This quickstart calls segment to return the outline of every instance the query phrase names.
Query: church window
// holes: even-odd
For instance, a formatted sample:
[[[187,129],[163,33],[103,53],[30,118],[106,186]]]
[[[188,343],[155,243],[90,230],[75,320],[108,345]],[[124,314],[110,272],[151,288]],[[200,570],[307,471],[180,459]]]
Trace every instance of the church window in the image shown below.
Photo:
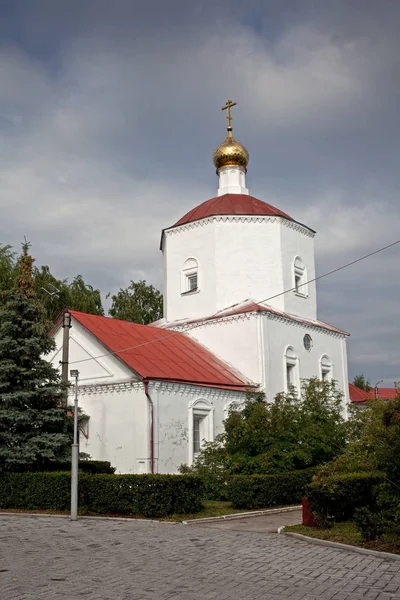
[[[308,292],[307,289],[307,275],[305,266],[301,258],[297,256],[294,261],[294,290],[297,295],[306,296]]]
[[[292,346],[288,346],[286,350],[284,358],[285,374],[285,388],[288,393],[292,387],[299,391],[299,382],[298,363],[298,359]]]
[[[182,272],[181,293],[183,294],[192,293],[198,291],[198,261],[194,258],[190,258],[186,260],[183,266]]]
[[[200,451],[205,441],[213,441],[213,409],[211,404],[204,400],[198,400],[189,407],[189,464],[192,464],[194,460]]]
[[[321,357],[320,364],[321,381],[331,381],[332,379],[332,363],[329,357],[325,354]]]

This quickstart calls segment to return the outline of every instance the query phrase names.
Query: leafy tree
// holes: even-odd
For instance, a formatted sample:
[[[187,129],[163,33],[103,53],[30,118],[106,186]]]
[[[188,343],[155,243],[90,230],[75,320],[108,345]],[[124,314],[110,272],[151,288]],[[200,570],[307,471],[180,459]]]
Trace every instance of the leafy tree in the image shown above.
[[[10,245],[4,245],[0,244],[0,291],[8,290],[12,288],[14,281],[16,272],[16,268],[15,253]]]
[[[362,375],[356,375],[353,381],[353,385],[354,385],[360,389],[365,390],[363,391],[369,392],[372,388],[368,379],[367,381],[363,373]]]
[[[92,314],[104,315],[100,291],[85,283],[81,275],[77,275],[70,284],[67,279],[60,280],[52,275],[48,265],[33,268],[32,273],[37,299],[44,309],[43,316],[52,323],[63,308],[73,309]],[[11,246],[0,246],[0,290],[11,290],[15,284],[19,275],[21,258],[17,260]],[[58,289],[58,293],[54,293],[54,288]],[[2,301],[0,297],[0,307]]]
[[[0,470],[16,471],[45,469],[52,461],[62,460],[66,457],[70,441],[66,411],[60,408],[63,388],[58,372],[42,357],[54,349],[54,341],[48,334],[42,307],[37,299],[33,274],[33,259],[28,252],[28,244],[25,242],[19,264],[19,274],[13,289],[2,292],[2,300],[0,308]]]
[[[112,300],[112,304],[109,313],[112,317],[145,325],[153,322],[161,318],[163,314],[163,301],[162,294],[151,285],[147,285],[143,279],[138,282],[131,281],[130,286],[126,289],[120,289],[116,294],[111,296]]]
[[[214,443],[206,443],[200,453],[193,470],[201,474],[207,467],[219,474],[275,474],[319,465],[331,460],[343,451],[346,443],[346,426],[341,410],[342,394],[338,389],[335,382],[325,382],[315,378],[303,382],[300,397],[293,388],[289,393],[279,393],[272,403],[267,403],[262,393],[248,394],[243,409],[231,410],[224,424],[225,430],[219,435]]]

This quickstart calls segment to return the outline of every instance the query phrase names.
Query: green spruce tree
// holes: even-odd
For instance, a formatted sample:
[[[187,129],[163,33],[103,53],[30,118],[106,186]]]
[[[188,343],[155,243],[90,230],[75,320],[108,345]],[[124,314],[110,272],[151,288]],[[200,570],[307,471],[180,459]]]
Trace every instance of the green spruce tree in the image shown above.
[[[19,264],[21,269],[13,289],[2,293],[3,297],[0,306],[0,471],[14,471],[45,470],[55,461],[65,460],[69,451],[70,437],[68,433],[68,418],[65,411],[61,406],[63,388],[59,374],[49,362],[42,357],[55,348],[53,339],[48,335],[48,324],[45,320],[43,310],[36,296],[33,275],[33,260],[28,251],[30,245],[25,242]]]

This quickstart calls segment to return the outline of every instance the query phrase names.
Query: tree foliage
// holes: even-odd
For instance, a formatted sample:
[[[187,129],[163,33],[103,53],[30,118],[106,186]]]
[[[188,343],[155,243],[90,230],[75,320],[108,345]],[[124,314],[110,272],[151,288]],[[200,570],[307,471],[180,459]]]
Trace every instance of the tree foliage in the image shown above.
[[[365,378],[364,374],[356,375],[353,381],[353,385],[367,392],[371,391],[372,388],[369,381]]]
[[[161,293],[151,285],[147,285],[143,279],[138,282],[132,282],[127,289],[120,289],[116,294],[111,296],[112,300],[112,304],[109,313],[112,317],[127,321],[146,325],[155,321],[161,318],[163,314],[163,298]]]
[[[48,265],[37,267],[33,266],[32,273],[37,300],[42,305],[44,318],[52,323],[63,308],[67,308],[98,315],[104,315],[100,291],[85,283],[82,275],[77,275],[69,284],[67,279],[59,280],[51,272]],[[21,258],[17,259],[15,254],[10,246],[0,246],[0,290],[11,290],[17,281],[21,268]],[[57,293],[53,293],[56,288]]]
[[[225,431],[218,436],[214,443],[206,443],[195,464],[194,471],[199,472],[210,467],[217,473],[240,474],[274,474],[309,468],[330,461],[344,450],[346,439],[346,427],[341,408],[342,395],[334,382],[323,382],[316,378],[303,382],[300,397],[293,388],[289,393],[279,393],[271,403],[266,402],[263,394],[248,394],[243,409],[231,410],[224,424]]]
[[[37,298],[33,273],[33,259],[28,252],[28,244],[24,244],[18,268],[18,275],[13,289],[1,293],[0,318],[0,471],[19,471],[44,469],[51,461],[65,459],[70,441],[66,411],[60,408],[63,389],[58,372],[42,357],[54,349],[54,342],[48,334],[42,307]]]

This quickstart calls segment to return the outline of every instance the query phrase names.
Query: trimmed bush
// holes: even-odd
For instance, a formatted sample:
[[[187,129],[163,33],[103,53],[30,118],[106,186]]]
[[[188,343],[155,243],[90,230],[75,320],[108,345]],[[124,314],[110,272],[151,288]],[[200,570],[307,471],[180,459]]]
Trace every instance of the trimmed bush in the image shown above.
[[[304,489],[311,480],[317,469],[307,469],[309,470],[294,471],[281,474],[269,475],[239,475],[233,476],[228,479],[227,494],[229,499],[235,508],[253,509],[266,508],[282,505],[287,505],[299,503],[304,494]]]
[[[306,492],[307,498],[309,499],[312,511],[318,516],[332,518],[336,521],[341,521],[352,519],[357,508],[365,506],[370,506],[374,504],[374,486],[383,482],[384,478],[383,473],[358,473],[354,474],[350,473],[339,474],[314,481],[307,487]]]
[[[162,517],[174,514],[186,514],[198,512],[202,507],[204,487],[200,479],[191,475],[135,475],[79,474],[79,507],[88,512],[98,513],[139,514],[149,517]],[[56,472],[44,473],[5,473],[0,476],[0,508],[69,510],[70,505],[70,497],[71,477],[70,473]]]
[[[88,460],[79,460],[78,468],[80,472],[84,473],[97,474],[114,474],[116,469],[112,467],[110,462],[106,461]],[[71,472],[71,460],[64,462],[54,462],[49,465],[48,472]]]

